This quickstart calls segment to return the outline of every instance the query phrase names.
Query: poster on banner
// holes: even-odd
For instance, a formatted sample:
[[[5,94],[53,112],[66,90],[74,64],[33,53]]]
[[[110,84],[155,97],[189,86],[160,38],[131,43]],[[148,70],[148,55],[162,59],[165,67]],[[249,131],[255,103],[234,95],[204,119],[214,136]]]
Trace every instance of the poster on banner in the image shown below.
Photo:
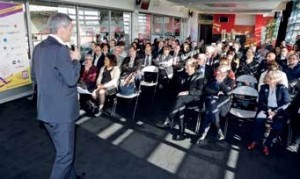
[[[26,40],[26,32],[23,8],[22,4],[11,3],[5,2],[0,2],[0,65],[0,92],[6,91],[15,88],[30,84],[31,83],[30,72],[30,68],[28,54],[28,44]]]

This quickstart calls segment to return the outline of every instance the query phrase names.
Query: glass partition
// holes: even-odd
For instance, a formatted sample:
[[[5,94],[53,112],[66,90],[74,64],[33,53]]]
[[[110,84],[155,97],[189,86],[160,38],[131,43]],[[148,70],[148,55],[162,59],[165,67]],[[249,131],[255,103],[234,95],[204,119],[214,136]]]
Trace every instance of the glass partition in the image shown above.
[[[110,39],[114,39],[117,41],[121,40],[128,44],[130,43],[131,35],[131,13],[121,11],[113,10],[111,11],[111,15],[110,34]]]
[[[50,16],[55,13],[59,12],[68,14],[73,20],[72,22],[74,25],[71,38],[71,44],[76,44],[77,40],[76,31],[76,14],[75,7],[69,6],[63,6],[61,5],[53,6],[33,5],[29,6],[30,11],[30,15],[31,19],[30,23],[33,41],[34,46],[43,40],[49,35],[49,31],[47,27],[47,21]]]
[[[139,14],[138,18],[139,30],[138,37],[140,40],[144,40],[151,39],[151,16],[153,15],[145,14]]]

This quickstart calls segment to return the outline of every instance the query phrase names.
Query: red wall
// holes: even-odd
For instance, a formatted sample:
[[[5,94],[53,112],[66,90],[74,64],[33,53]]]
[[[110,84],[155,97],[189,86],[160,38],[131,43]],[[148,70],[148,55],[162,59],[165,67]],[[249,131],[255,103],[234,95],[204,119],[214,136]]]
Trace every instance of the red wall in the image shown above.
[[[263,15],[256,15],[255,18],[254,36],[255,38],[256,44],[259,45],[261,44],[261,30],[264,25],[264,19]]]
[[[215,14],[213,18],[213,34],[221,34],[222,30],[226,30],[227,34],[229,31],[230,33],[233,28],[234,30],[235,22],[235,14]],[[219,20],[220,17],[228,17],[228,22],[226,23],[220,23]]]

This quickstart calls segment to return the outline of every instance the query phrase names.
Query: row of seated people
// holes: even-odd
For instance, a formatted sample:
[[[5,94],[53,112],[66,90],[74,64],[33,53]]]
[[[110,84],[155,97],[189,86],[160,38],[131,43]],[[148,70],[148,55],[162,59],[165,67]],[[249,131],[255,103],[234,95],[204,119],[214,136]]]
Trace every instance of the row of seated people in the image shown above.
[[[171,61],[172,60],[167,60],[165,61],[165,59],[159,60],[159,58],[156,62],[161,62],[159,61],[164,62],[164,61],[167,62]],[[267,59],[271,57],[272,57],[272,53],[270,53],[267,55]],[[165,66],[171,63],[161,63],[162,64],[162,68],[164,64]],[[163,51],[168,51],[167,47],[166,46],[166,50]],[[148,62],[146,60],[145,59],[144,63]],[[155,62],[155,60],[153,60],[154,64]],[[167,57],[168,57],[168,55],[164,56]],[[240,70],[243,71],[247,71],[245,70]],[[172,69],[170,68],[170,72]],[[169,67],[171,66],[172,68],[171,64]],[[158,64],[160,63],[158,63],[156,63]],[[134,49],[133,50],[134,52]],[[174,71],[174,68],[173,69]]]
[[[129,50],[128,57],[124,58],[121,65],[118,65],[118,61],[116,56],[109,54],[107,50],[106,45],[103,45],[105,51],[102,55],[98,54],[95,59],[91,54],[86,55],[84,65],[82,69],[82,73],[80,81],[85,83],[86,89],[92,92],[94,98],[100,102],[98,107],[100,112],[104,105],[105,96],[116,92],[117,88],[123,95],[129,95],[133,93],[139,87],[139,83],[142,77],[141,69],[146,66],[154,65],[159,68],[160,79],[164,79],[171,80],[173,77],[173,68],[177,69],[176,66],[173,62],[175,58],[169,54],[170,48],[165,46],[163,54],[154,59],[150,59],[151,55],[143,57],[138,56],[137,51],[133,46]],[[151,47],[146,47],[146,52],[151,52]],[[99,50],[96,45],[96,49],[95,53],[97,54]],[[103,60],[103,65],[102,66],[98,64],[102,64],[99,60]]]
[[[291,100],[290,99],[290,94],[288,88],[294,88],[286,82],[288,81],[285,73],[279,70],[279,66],[274,60],[270,63],[267,63],[267,70],[261,75],[261,79],[259,98],[258,114],[256,119],[253,137],[254,142],[249,145],[249,149],[253,149],[256,145],[261,135],[261,132],[265,125],[265,123],[269,123],[269,127],[267,131],[265,137],[263,151],[265,155],[269,154],[270,141],[282,131],[282,127],[285,123],[286,115],[286,109]],[[224,98],[224,94],[228,93],[227,88],[221,87],[211,82],[209,82],[204,89],[206,100],[205,98],[207,108],[204,121],[202,128],[202,135],[198,142],[204,139],[208,131],[210,122],[214,122],[218,130],[219,139],[225,139],[219,126],[219,112],[226,108],[217,109],[216,106],[223,100],[218,100]],[[184,134],[183,115],[184,107],[188,104],[183,102],[188,102],[187,100],[183,100],[182,93],[178,93],[178,99],[169,116],[164,123],[158,125],[164,127],[169,125],[171,122],[170,118],[174,118],[177,113],[180,117],[180,133],[177,139],[184,139]],[[297,71],[299,58],[296,54],[291,54],[288,59],[289,66],[285,69],[290,69],[288,75],[297,75]],[[219,68],[215,78],[218,79],[222,73],[222,65]],[[232,80],[229,76],[230,69],[229,71],[223,71],[226,74],[227,78]],[[228,90],[231,89],[232,85],[228,85]],[[269,130],[271,128],[274,129],[271,134]],[[265,117],[261,114],[267,114],[268,117]],[[269,58],[272,54],[271,52],[267,58]],[[222,86],[225,83],[218,83]],[[275,122],[270,124],[270,120]],[[300,108],[296,105],[296,109]],[[217,90],[211,90],[213,89],[219,89]]]

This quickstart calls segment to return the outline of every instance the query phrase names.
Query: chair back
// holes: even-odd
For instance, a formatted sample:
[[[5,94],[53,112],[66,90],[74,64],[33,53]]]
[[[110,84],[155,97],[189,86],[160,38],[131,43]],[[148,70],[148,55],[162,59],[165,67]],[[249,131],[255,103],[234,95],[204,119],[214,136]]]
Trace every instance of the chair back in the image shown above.
[[[144,82],[140,85],[145,85],[145,81],[147,83],[157,83],[158,81],[159,73],[159,69],[155,66],[147,66],[143,68],[142,71],[144,80],[143,80]]]
[[[243,75],[239,76],[236,80],[236,82],[250,83],[257,84],[258,82],[256,78],[250,75]]]
[[[250,75],[243,75],[239,76],[236,80],[237,87],[238,86],[249,86],[253,88],[256,88],[258,82],[256,78]]]
[[[148,72],[158,73],[158,68],[155,66],[154,66],[150,65],[152,66],[147,66],[142,69],[142,71],[143,73]]]
[[[257,108],[257,102],[258,94],[257,90],[251,87],[247,86],[239,86],[232,91],[232,105],[230,111],[231,114],[237,117],[246,119],[253,118],[255,117]]]

